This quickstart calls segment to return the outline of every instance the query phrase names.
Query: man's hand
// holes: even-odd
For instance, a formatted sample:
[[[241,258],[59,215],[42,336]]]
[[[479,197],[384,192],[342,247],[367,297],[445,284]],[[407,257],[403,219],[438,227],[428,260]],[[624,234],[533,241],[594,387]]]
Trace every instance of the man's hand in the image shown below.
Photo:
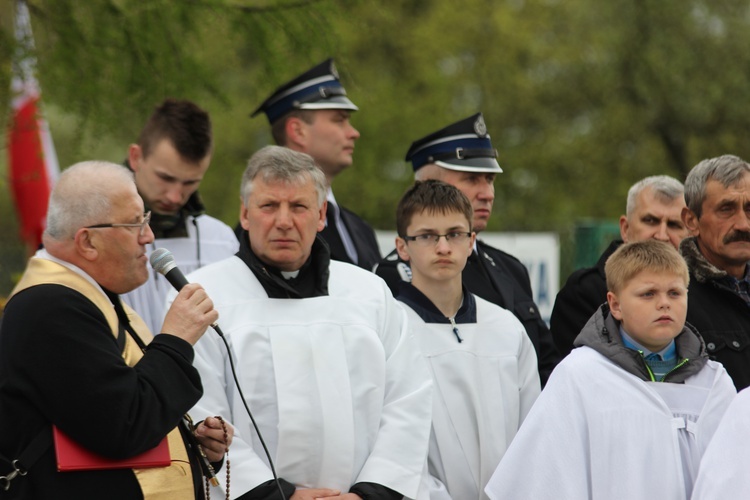
[[[218,312],[213,309],[213,303],[203,288],[198,284],[189,283],[179,292],[166,315],[161,332],[176,336],[194,345],[206,331],[207,327],[218,320]]]
[[[334,496],[332,497],[328,497],[327,500],[362,500],[362,498],[356,494],[352,493],[346,493],[346,494]]]
[[[216,462],[220,461],[226,452],[232,440],[234,429],[227,421],[223,422],[227,429],[227,440],[225,441],[222,423],[218,418],[212,417],[208,417],[196,427],[195,434],[198,441],[210,462]]]
[[[341,498],[339,490],[328,489],[324,488],[312,489],[307,489],[297,488],[289,500],[313,500],[321,498],[331,499],[332,498]]]

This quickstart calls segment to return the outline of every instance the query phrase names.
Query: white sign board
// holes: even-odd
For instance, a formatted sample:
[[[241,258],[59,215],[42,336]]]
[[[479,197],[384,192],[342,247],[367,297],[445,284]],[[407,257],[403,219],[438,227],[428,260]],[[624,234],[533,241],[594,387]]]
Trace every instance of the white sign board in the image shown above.
[[[479,235],[481,240],[512,255],[520,260],[528,270],[535,301],[543,318],[548,324],[556,295],[558,291],[560,255],[559,239],[557,233],[501,233],[483,232]],[[382,256],[386,255],[394,249],[396,233],[392,231],[375,231]]]

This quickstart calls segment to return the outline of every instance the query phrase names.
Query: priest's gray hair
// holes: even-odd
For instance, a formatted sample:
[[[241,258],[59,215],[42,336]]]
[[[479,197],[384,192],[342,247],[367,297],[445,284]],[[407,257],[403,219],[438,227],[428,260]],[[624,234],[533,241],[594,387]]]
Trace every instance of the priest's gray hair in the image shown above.
[[[630,217],[636,210],[639,196],[644,189],[651,188],[656,199],[665,203],[670,203],[679,197],[684,197],[684,187],[682,183],[674,178],[666,175],[648,176],[637,182],[629,189],[627,197],[626,212],[627,217]]]
[[[750,170],[750,165],[742,159],[734,155],[724,155],[715,158],[705,159],[692,168],[688,174],[685,183],[685,197],[687,206],[699,219],[702,214],[702,205],[706,197],[706,185],[709,180],[715,180],[721,183],[724,188],[737,185]]]
[[[46,234],[56,240],[72,239],[80,228],[95,224],[110,222],[106,219],[112,212],[111,196],[116,182],[134,184],[134,174],[121,165],[103,161],[85,161],[73,165],[62,172],[52,191],[48,206],[47,217]]]
[[[266,183],[279,182],[289,183],[295,185],[303,185],[312,180],[317,193],[319,208],[323,203],[327,194],[327,185],[325,176],[310,155],[284,147],[271,145],[263,148],[256,152],[250,159],[242,177],[240,193],[243,201],[246,205],[253,188],[253,181],[258,177]]]

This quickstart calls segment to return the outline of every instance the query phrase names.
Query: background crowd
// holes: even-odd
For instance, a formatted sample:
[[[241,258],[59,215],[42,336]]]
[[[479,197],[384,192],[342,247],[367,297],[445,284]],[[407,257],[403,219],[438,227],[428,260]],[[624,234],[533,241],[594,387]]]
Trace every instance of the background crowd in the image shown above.
[[[648,175],[666,174],[682,180],[694,163],[727,151],[750,158],[744,138],[750,119],[735,103],[742,102],[748,69],[745,7],[729,0],[617,2],[528,0],[488,4],[482,0],[468,0],[458,10],[451,1],[433,0],[414,3],[320,0],[251,2],[221,1],[185,4],[161,0],[147,3],[129,0],[116,3],[35,0],[29,1],[43,101],[61,166],[91,157],[122,162],[123,144],[129,144],[156,103],[168,96],[181,96],[199,103],[214,119],[217,145],[213,166],[223,175],[208,176],[201,192],[212,215],[232,226],[236,222],[235,189],[223,180],[240,176],[248,152],[271,142],[270,132],[262,117],[248,118],[274,87],[327,57],[334,55],[351,97],[363,111],[353,121],[363,138],[357,145],[356,168],[340,173],[335,182],[337,200],[379,229],[394,228],[392,209],[414,176],[404,161],[404,143],[481,110],[505,171],[488,231],[551,231],[561,235],[561,280],[574,270],[574,226],[585,219],[616,221],[622,211],[621,201],[632,184]],[[13,37],[14,0],[0,0],[0,124],[7,124]],[[24,265],[24,254],[14,237],[2,241],[1,293],[7,294]],[[7,235],[18,234],[10,196],[0,196],[0,229]],[[0,155],[0,192],[7,193],[5,153]],[[606,183],[610,190],[590,189]]]

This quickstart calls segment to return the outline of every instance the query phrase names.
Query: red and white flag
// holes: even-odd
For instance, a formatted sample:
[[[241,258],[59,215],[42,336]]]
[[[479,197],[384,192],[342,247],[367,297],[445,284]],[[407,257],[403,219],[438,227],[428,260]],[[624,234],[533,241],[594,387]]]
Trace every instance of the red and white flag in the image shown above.
[[[31,251],[35,250],[40,244],[45,225],[49,196],[52,188],[59,175],[59,164],[47,123],[41,116],[41,91],[35,75],[36,61],[29,13],[25,2],[18,1],[15,23],[16,51],[13,64],[13,73],[11,86],[12,98],[12,115],[8,132],[9,178],[20,224],[20,235]]]

